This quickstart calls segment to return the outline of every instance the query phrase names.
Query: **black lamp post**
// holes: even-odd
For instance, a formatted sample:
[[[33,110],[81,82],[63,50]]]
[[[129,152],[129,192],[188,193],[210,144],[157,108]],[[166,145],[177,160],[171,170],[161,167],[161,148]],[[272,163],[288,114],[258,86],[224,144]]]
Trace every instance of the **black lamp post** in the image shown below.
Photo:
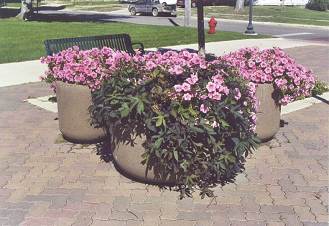
[[[202,0],[198,0],[196,1],[197,7],[197,11],[198,29],[198,41],[199,51],[199,55],[204,56],[205,56],[205,40],[204,23],[204,17],[203,4]]]
[[[254,31],[252,22],[253,6],[253,0],[249,0],[249,24],[248,22],[247,31],[246,29],[245,34],[250,35],[256,35],[258,34]]]

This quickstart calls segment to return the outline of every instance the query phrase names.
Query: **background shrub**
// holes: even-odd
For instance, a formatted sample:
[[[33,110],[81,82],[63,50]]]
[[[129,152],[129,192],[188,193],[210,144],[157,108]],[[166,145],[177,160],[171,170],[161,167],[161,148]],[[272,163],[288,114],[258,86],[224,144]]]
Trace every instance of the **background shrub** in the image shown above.
[[[310,1],[306,4],[306,8],[308,9],[320,11],[324,11],[328,10],[329,6],[329,0],[308,0]]]
[[[322,81],[317,80],[314,87],[312,91],[312,96],[321,95],[324,93],[329,91],[329,85],[326,83]]]

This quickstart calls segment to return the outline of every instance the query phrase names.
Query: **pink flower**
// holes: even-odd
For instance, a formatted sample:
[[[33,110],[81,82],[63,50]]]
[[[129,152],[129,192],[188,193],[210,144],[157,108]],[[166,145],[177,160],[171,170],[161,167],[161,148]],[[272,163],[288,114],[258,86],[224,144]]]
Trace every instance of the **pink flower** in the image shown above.
[[[266,68],[267,66],[268,65],[264,62],[261,62],[260,67],[262,68]]]
[[[234,52],[230,53],[221,57],[220,58],[230,65],[238,69],[242,77],[250,81],[258,84],[261,83],[273,83],[275,88],[278,93],[284,93],[286,97],[280,97],[283,101],[278,100],[281,104],[285,104],[296,99],[300,96],[304,96],[309,95],[310,91],[314,85],[314,76],[311,71],[296,63],[294,59],[290,58],[283,50],[276,48],[261,50],[254,48],[244,48]]]
[[[206,87],[209,93],[210,92],[215,92],[216,90],[216,84],[212,82],[208,82],[207,86]]]
[[[213,92],[212,99],[217,100],[219,100],[217,101],[221,100],[221,94],[217,92],[215,92],[214,94]]]
[[[248,61],[248,65],[251,69],[252,68],[255,66],[255,62],[251,60]]]
[[[174,88],[177,93],[181,92],[182,90],[182,86],[180,85],[175,85]]]
[[[264,70],[266,74],[270,74],[272,70],[271,69],[270,67],[266,67],[265,70]]]
[[[202,95],[201,94],[200,99],[204,100],[207,99],[208,96],[206,95]]]
[[[237,88],[235,88],[234,91],[235,94],[234,97],[237,101],[238,100],[241,98],[241,93],[239,89]]]
[[[198,76],[194,74],[192,74],[191,77],[186,80],[189,84],[194,85],[198,80]]]
[[[211,125],[213,128],[217,128],[219,125],[215,120]]]
[[[186,93],[183,95],[183,99],[187,101],[190,101],[192,99],[192,95],[188,93]]]
[[[207,107],[203,104],[201,104],[200,109],[201,112],[206,113],[209,111],[209,108]]]
[[[230,94],[229,93],[229,89],[227,87],[223,87],[222,92],[226,95]]]
[[[190,91],[191,87],[190,84],[189,84],[185,82],[184,82],[181,87],[182,87],[182,88],[185,92]]]

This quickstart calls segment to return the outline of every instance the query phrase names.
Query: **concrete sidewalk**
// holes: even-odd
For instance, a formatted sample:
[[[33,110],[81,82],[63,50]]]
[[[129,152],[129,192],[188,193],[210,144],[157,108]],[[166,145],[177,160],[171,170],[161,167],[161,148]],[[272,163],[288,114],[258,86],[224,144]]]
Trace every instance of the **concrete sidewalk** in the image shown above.
[[[222,55],[229,52],[237,50],[243,47],[253,47],[257,46],[262,49],[266,48],[277,47],[283,48],[283,49],[300,47],[309,46],[309,45],[321,47],[325,46],[325,44],[316,43],[301,41],[291,40],[279,38],[272,38],[270,39],[251,39],[228,41],[216,42],[212,42],[206,43],[206,50],[208,53],[212,53],[218,56]],[[16,63],[0,64],[0,87],[4,87],[8,86],[40,81],[39,77],[44,73],[46,69],[46,65],[42,65],[39,59],[35,61],[18,62]],[[178,50],[183,49],[191,49],[198,50],[198,44],[190,44],[188,45],[183,45],[164,47],[162,48],[174,49]],[[148,50],[156,50],[154,47]]]

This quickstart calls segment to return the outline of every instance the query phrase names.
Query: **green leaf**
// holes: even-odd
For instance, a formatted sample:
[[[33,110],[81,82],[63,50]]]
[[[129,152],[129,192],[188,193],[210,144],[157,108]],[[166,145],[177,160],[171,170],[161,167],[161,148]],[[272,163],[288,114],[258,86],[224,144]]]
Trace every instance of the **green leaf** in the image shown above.
[[[191,130],[195,132],[202,133],[205,131],[203,130],[202,129],[195,126],[190,126]]]
[[[129,110],[129,105],[128,107],[127,103],[124,103],[120,109],[120,112],[121,118],[127,117],[129,115],[130,111]]]
[[[141,101],[139,101],[137,107],[137,113],[140,114],[144,111],[144,103]]]
[[[174,109],[173,108],[170,112],[171,115],[176,118],[177,116],[177,111]]]
[[[177,149],[174,149],[173,152],[175,160],[178,161],[178,153]]]
[[[155,143],[155,148],[160,148],[161,145],[163,141],[163,138],[159,138],[155,141],[154,145]]]
[[[158,116],[158,118],[156,122],[156,127],[160,127],[162,125],[163,121],[163,117],[162,116]]]

